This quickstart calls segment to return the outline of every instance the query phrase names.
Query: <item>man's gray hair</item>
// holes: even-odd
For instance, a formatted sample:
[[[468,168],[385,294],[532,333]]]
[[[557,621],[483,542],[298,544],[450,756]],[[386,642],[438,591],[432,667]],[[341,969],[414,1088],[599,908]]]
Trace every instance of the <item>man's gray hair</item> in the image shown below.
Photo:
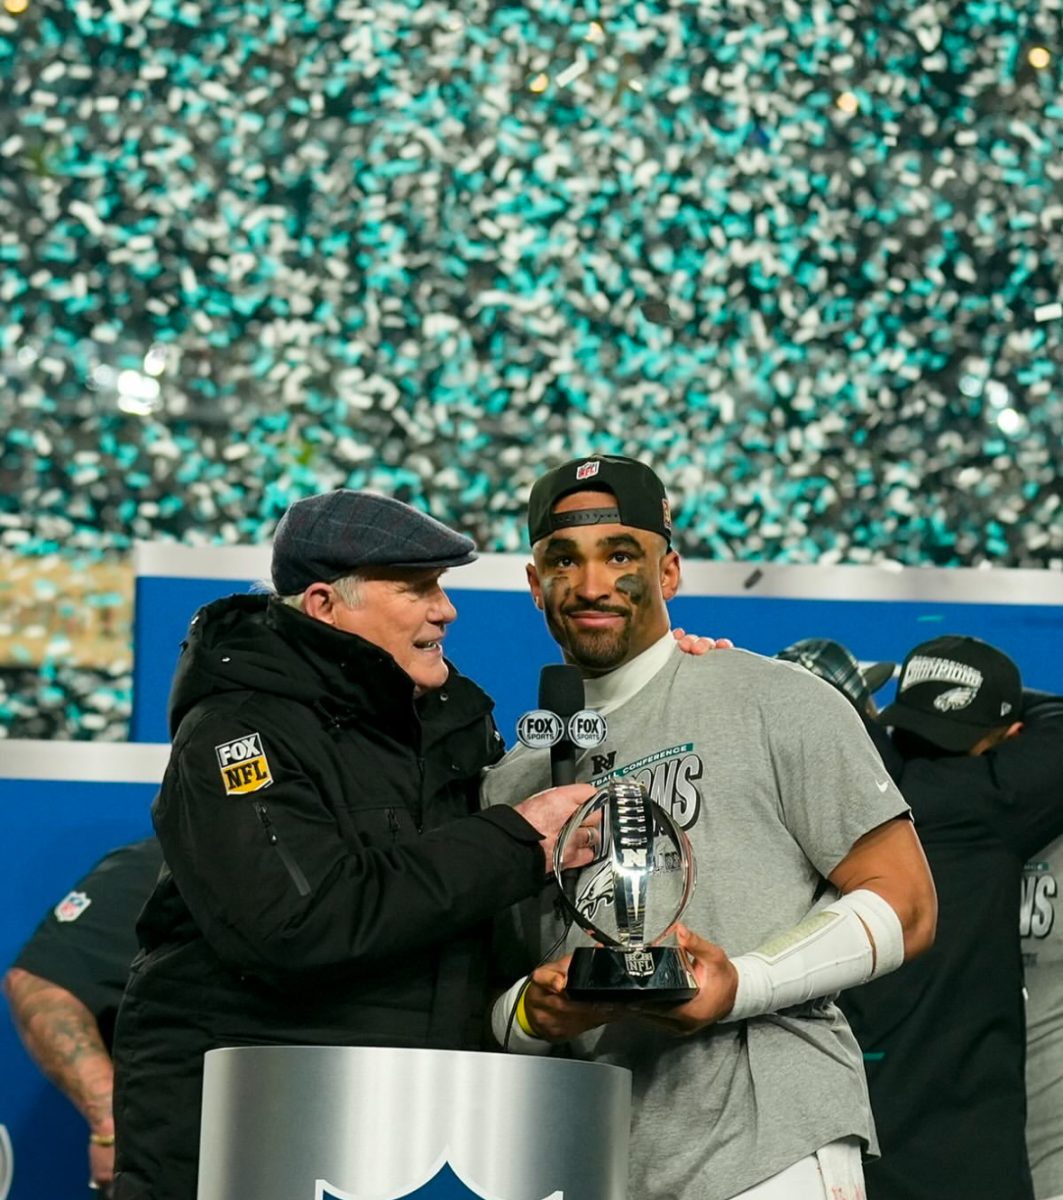
[[[359,572],[354,572],[331,581],[331,585],[338,594],[343,602],[350,607],[359,607],[362,603],[361,584],[364,580],[364,576]],[[283,603],[300,611],[305,611],[304,602],[304,592],[287,595],[278,595],[278,599]],[[269,590],[273,591],[272,586]]]

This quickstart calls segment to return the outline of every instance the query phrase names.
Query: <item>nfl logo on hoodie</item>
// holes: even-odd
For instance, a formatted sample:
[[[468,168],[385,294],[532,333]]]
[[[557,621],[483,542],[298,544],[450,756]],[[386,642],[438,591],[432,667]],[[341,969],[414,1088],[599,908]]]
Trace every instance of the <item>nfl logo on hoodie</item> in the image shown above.
[[[54,909],[54,914],[57,920],[64,923],[76,920],[92,902],[90,897],[85,892],[71,891]],[[7,1194],[0,1190],[0,1196]]]

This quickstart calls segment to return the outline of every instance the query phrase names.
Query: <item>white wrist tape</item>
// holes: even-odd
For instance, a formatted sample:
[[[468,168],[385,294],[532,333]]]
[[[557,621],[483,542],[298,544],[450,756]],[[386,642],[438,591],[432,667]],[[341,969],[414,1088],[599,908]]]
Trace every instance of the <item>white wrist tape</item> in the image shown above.
[[[521,993],[528,981],[528,976],[520,978],[508,991],[498,997],[492,1009],[491,1020],[492,1033],[499,1047],[507,1047],[510,1052],[528,1054],[549,1054],[552,1048],[548,1041],[530,1035],[522,1029],[516,1017],[515,1009]],[[506,1040],[508,1030],[508,1047]]]
[[[870,889],[858,889],[807,915],[797,926],[755,950],[731,959],[739,974],[735,1005],[723,1021],[734,1021],[777,1011],[863,983],[896,969],[904,960],[903,928],[896,913],[887,901]]]

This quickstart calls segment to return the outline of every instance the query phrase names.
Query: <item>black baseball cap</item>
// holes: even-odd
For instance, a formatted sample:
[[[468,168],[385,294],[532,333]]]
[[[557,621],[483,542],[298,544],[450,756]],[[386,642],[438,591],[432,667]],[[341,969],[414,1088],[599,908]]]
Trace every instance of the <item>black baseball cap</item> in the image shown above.
[[[1022,685],[1019,668],[1007,654],[974,637],[950,635],[924,642],[912,650],[903,662],[895,701],[879,714],[879,722],[911,732],[931,743],[952,752],[966,752],[989,731],[1021,719]]]
[[[412,506],[392,498],[365,491],[340,489],[298,500],[284,513],[274,533],[272,557],[272,583],[280,595],[296,595],[317,581],[329,582],[366,567],[441,568],[467,564],[475,560],[475,543]]]
[[[778,652],[775,657],[782,660],[798,663],[839,690],[862,712],[867,712],[872,696],[892,677],[897,663],[885,661],[878,662],[863,668],[849,649],[839,642],[825,638],[807,638],[798,641]]]
[[[595,524],[614,523],[650,531],[661,536],[671,545],[672,523],[668,500],[662,482],[651,468],[637,460],[620,456],[593,455],[588,457],[570,460],[539,478],[532,487],[528,508],[528,529],[531,545],[559,529]],[[558,513],[552,511],[556,503],[566,495],[587,490],[612,492],[616,499],[615,507]]]

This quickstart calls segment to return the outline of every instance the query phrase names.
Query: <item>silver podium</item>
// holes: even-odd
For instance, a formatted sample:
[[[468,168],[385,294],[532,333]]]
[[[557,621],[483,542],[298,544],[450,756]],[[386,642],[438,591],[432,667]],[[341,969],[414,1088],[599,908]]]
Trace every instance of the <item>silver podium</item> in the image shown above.
[[[198,1200],[598,1200],[626,1200],[630,1091],[630,1072],[609,1065],[491,1053],[362,1047],[241,1047],[210,1051],[205,1062]]]

